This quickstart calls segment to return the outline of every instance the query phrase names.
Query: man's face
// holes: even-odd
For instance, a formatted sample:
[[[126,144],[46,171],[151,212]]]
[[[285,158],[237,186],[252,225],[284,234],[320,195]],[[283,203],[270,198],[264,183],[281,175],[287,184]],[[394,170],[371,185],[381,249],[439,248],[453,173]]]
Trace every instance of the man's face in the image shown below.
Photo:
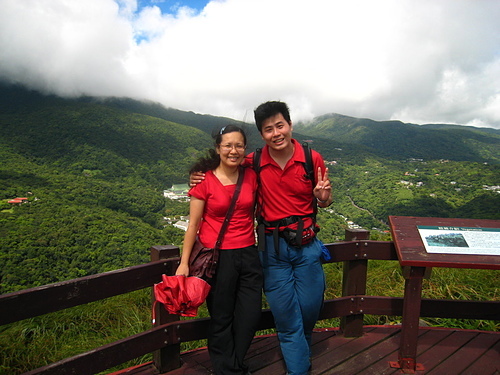
[[[292,134],[292,124],[287,122],[281,113],[279,113],[274,116],[270,117],[263,122],[261,130],[261,134],[262,138],[266,143],[269,147],[276,151],[279,151],[287,149],[293,146],[291,142]]]

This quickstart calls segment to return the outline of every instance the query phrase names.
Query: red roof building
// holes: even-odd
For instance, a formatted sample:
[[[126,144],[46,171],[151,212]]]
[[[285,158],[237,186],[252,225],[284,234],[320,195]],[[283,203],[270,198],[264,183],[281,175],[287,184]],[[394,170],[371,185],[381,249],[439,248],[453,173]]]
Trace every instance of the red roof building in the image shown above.
[[[19,204],[24,202],[28,200],[28,198],[23,197],[19,197],[8,201],[8,203],[13,204]]]

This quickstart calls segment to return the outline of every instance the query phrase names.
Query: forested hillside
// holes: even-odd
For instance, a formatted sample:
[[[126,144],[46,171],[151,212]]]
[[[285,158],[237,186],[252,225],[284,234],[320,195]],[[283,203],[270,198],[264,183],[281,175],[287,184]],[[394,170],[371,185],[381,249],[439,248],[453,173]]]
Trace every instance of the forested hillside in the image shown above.
[[[159,244],[181,244],[183,232],[171,226],[164,227],[163,216],[188,214],[188,204],[165,200],[161,192],[175,183],[186,183],[187,172],[192,162],[212,144],[210,134],[213,128],[237,121],[166,108],[156,103],[147,103],[126,99],[101,99],[91,98],[65,99],[43,95],[18,87],[0,86],[0,235],[1,293],[123,267],[148,261],[150,247]],[[321,238],[326,242],[339,241],[349,221],[372,230],[372,237],[385,236],[388,215],[406,215],[500,219],[500,195],[496,186],[500,185],[498,133],[468,128],[420,129],[393,124],[390,137],[385,126],[360,128],[357,119],[346,118],[333,132],[319,122],[308,127],[297,126],[294,135],[298,140],[312,140],[312,147],[322,153],[329,165],[335,200],[330,210],[320,210]],[[252,141],[250,150],[262,144],[252,124],[248,124]],[[14,197],[27,197],[28,203],[13,206],[6,202]],[[379,142],[395,139],[381,151]],[[367,134],[356,138],[355,133]]]
[[[149,116],[136,114],[94,103],[87,103],[44,96],[17,88],[6,90],[0,96],[0,176],[1,192],[0,235],[1,293],[128,266],[148,262],[150,247],[157,244],[181,243],[183,232],[173,227],[164,228],[161,221],[166,209],[162,192],[173,184],[186,182],[188,169],[200,152],[211,145],[211,138],[205,133],[193,128]],[[28,197],[28,203],[12,206],[6,201],[16,197]],[[186,204],[179,214],[185,214]]]
[[[365,228],[387,228],[387,219],[389,215],[398,215],[432,217],[453,217],[495,219],[500,219],[500,169],[498,165],[489,165],[481,163],[438,160],[408,160],[404,162],[370,159],[362,164],[354,165],[339,163],[331,168],[332,182],[334,186],[335,210]]]
[[[441,124],[416,125],[403,123],[399,121],[375,121],[368,119],[359,119],[337,114],[327,114],[316,118],[307,124],[296,124],[295,131],[314,139],[313,146],[322,151],[326,159],[336,163],[330,167],[335,196],[334,210],[365,228],[387,228],[388,215],[485,218],[500,219],[500,130]]]
[[[295,130],[305,135],[309,135],[344,143],[363,145],[372,149],[378,154],[396,160],[403,160],[407,158],[423,158],[427,160],[446,159],[457,161],[466,161],[500,163],[500,130],[485,128],[440,124],[417,125],[403,123],[399,121],[375,121],[368,119],[361,119],[335,114],[327,114],[316,118],[307,124],[297,124]]]

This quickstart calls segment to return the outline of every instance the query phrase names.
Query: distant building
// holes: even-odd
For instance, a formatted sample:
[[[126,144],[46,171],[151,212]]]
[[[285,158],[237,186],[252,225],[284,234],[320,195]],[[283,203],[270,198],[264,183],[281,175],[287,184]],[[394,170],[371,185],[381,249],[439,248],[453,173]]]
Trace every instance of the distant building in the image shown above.
[[[494,191],[498,193],[500,193],[500,185],[493,186],[483,185],[483,189],[486,190]]]
[[[188,184],[174,184],[170,189],[166,190],[164,190],[164,197],[167,198],[175,200],[180,199],[187,199],[187,194],[189,190],[190,189]]]
[[[188,226],[188,222],[184,221],[181,220],[173,224],[173,226],[179,229],[181,229],[185,231],[187,231]]]
[[[20,204],[25,202],[28,201],[28,198],[24,197],[19,197],[8,201],[8,203],[13,204]]]
[[[190,188],[188,184],[175,184],[168,190],[175,192],[173,193],[182,194],[187,194]]]

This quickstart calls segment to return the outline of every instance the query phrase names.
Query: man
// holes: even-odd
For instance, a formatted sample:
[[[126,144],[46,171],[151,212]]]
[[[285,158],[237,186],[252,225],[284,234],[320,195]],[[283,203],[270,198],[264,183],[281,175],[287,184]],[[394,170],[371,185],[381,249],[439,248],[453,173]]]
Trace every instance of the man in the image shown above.
[[[266,144],[262,150],[260,173],[259,197],[260,213],[266,226],[265,249],[261,254],[264,277],[264,291],[274,317],[281,347],[289,375],[306,374],[310,367],[310,348],[312,331],[317,320],[322,306],[325,283],[320,257],[322,252],[320,242],[315,238],[316,226],[313,219],[315,211],[312,199],[317,199],[318,206],[327,208],[332,202],[332,192],[327,170],[321,156],[313,150],[312,157],[315,172],[317,171],[316,184],[313,190],[313,181],[307,178],[304,168],[305,158],[304,148],[292,136],[292,123],[287,105],[282,102],[265,102],[254,110],[256,124]],[[302,234],[292,232],[300,227],[303,228]],[[290,238],[287,233],[295,234],[295,238]],[[279,232],[277,241],[275,227]],[[254,158],[251,153],[247,158]]]
[[[259,236],[259,245],[265,244],[265,249],[260,253],[264,277],[264,291],[274,317],[281,348],[289,375],[306,375],[310,367],[310,351],[312,331],[318,318],[322,306],[325,283],[324,274],[320,258],[322,250],[320,241],[316,239],[315,207],[314,200],[319,207],[328,207],[332,202],[332,192],[327,169],[320,154],[312,149],[312,159],[316,181],[311,181],[304,168],[306,160],[304,149],[292,136],[292,123],[287,104],[276,100],[259,105],[254,112],[257,127],[265,143],[260,158],[258,200],[259,227],[265,229],[265,236]],[[253,166],[254,152],[247,156],[247,165]]]

